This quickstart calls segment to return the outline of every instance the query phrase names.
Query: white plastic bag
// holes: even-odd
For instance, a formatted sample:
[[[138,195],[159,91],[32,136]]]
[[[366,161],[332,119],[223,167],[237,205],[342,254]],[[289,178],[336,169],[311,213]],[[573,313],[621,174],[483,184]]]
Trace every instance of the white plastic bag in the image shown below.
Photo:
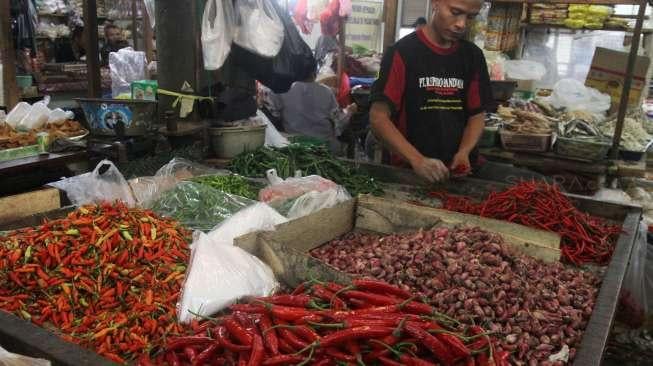
[[[112,86],[112,95],[114,98],[124,94],[131,94],[131,82],[141,80],[147,79],[146,74],[147,61],[145,56],[145,52],[139,51],[135,51],[130,46],[119,50],[118,52],[111,52],[109,55],[109,63]]]
[[[205,69],[210,70],[217,70],[223,65],[230,52],[235,30],[235,21],[233,3],[231,0],[207,0],[202,19],[202,32],[201,37],[204,65]]]
[[[540,63],[532,61],[526,60],[507,60],[504,64],[506,76],[512,79],[519,80],[540,80],[546,73],[546,68]]]
[[[285,202],[299,197],[306,193],[313,191],[320,192],[336,188],[337,184],[320,176],[314,175],[296,178],[292,177],[277,183],[273,183],[259,192],[259,201],[267,203],[274,207],[277,207]],[[276,178],[276,171],[274,175]]]
[[[274,8],[269,2],[271,0],[239,0],[236,5],[236,12],[239,19],[239,22],[234,42],[245,49],[264,57],[272,58],[278,54],[283,43],[284,37],[284,27]]]
[[[6,350],[0,346],[0,366],[50,366],[51,362],[47,360],[43,359],[34,358],[13,353]]]
[[[568,111],[585,111],[598,116],[597,120],[601,120],[605,113],[611,107],[611,98],[609,94],[604,94],[593,88],[587,87],[579,81],[572,79],[562,79],[556,83],[549,101],[555,108],[567,108]]]
[[[240,248],[233,246],[233,239],[250,232],[262,230],[273,230],[274,226],[287,220],[267,205],[259,203],[239,212],[207,234],[196,232],[194,242],[191,247],[191,261],[181,295],[181,302],[176,306],[180,323],[188,323],[193,317],[193,313],[203,316],[209,316],[225,308],[241,298],[248,296],[269,296],[279,285],[269,267],[254,256]]]
[[[288,139],[281,135],[276,128],[267,117],[261,110],[257,110],[256,116],[262,121],[266,124],[265,141],[265,146],[274,147],[283,147],[288,145],[289,143]]]
[[[110,161],[105,159],[100,162],[92,172],[91,172],[68,178],[64,178],[56,182],[47,184],[59,189],[65,191],[72,204],[76,206],[93,203],[97,203],[105,201],[111,202],[117,200],[123,201],[130,207],[135,206],[136,202],[129,185],[122,174],[114,164]]]
[[[60,108],[57,108],[49,112],[47,123],[49,123],[47,124],[74,119],[74,113],[71,111],[65,111]]]
[[[307,17],[309,20],[318,21],[320,20],[320,16],[327,7],[329,3],[329,0],[308,0],[307,5]]]
[[[37,129],[43,127],[47,122],[51,111],[44,102],[38,102],[33,104],[27,113],[22,119],[18,125],[16,129],[23,131],[29,131],[33,129]]]
[[[11,127],[16,128],[21,121],[27,114],[31,108],[31,104],[24,102],[19,102],[9,113],[6,118],[6,123],[10,125]]]

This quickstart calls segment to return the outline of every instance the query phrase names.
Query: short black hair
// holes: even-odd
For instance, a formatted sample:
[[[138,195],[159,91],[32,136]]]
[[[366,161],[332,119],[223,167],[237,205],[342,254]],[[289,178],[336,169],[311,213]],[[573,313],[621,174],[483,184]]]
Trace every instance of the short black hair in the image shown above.
[[[420,25],[426,25],[427,23],[427,21],[425,17],[418,17],[413,24],[413,28],[415,28]]]

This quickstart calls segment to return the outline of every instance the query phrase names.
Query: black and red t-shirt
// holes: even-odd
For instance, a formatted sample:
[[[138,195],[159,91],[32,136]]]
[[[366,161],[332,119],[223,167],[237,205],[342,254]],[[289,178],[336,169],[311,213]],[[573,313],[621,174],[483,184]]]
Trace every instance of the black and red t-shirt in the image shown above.
[[[422,31],[419,30],[401,39],[387,50],[382,61],[379,79],[373,84],[371,102],[385,102],[391,107],[392,119],[400,131],[423,155],[441,160],[448,165],[458,150],[468,118],[483,112],[492,100],[489,77],[486,62],[481,50],[471,42],[459,41],[449,48],[441,48],[431,42]],[[475,150],[469,157],[473,165],[476,160],[477,153]],[[395,158],[392,163],[398,163]]]

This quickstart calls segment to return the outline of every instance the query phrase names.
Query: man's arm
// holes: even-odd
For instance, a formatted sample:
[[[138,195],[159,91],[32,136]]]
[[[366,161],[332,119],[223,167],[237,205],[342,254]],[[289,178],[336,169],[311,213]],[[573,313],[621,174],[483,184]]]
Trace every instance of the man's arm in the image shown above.
[[[409,163],[416,173],[431,182],[445,180],[449,173],[447,168],[440,160],[427,158],[416,149],[401,133],[390,119],[391,114],[387,104],[382,102],[374,102],[370,111],[370,119],[372,131],[381,142],[392,151],[398,154]]]
[[[469,118],[460,143],[458,151],[452,160],[451,169],[454,169],[459,166],[465,166],[468,170],[471,166],[469,159],[469,155],[477,144],[483,132],[485,124],[485,113],[479,113]]]

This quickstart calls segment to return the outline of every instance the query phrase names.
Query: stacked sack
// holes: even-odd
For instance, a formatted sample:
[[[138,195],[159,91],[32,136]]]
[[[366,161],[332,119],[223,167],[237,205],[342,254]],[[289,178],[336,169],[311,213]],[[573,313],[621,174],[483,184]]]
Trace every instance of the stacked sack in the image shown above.
[[[578,29],[584,28],[589,29],[600,29],[604,28],[606,22],[614,12],[614,7],[603,5],[587,5],[571,4],[568,8],[568,16],[564,23],[567,28]]]
[[[530,17],[530,24],[536,24],[563,25],[568,15],[568,4],[553,4],[537,3],[532,5]]]

